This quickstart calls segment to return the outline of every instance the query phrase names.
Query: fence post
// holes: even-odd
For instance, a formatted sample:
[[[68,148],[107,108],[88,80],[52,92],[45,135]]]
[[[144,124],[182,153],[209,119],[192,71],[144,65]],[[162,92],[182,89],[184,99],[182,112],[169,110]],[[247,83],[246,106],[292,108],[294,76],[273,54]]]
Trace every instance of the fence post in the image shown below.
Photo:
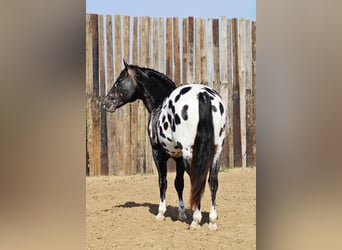
[[[233,83],[233,125],[234,147],[234,166],[238,167],[242,167],[242,159],[241,142],[241,138],[240,115],[240,88],[239,69],[238,64],[239,66],[238,55],[238,26],[237,19],[233,17],[232,22],[232,33],[233,55],[233,70],[234,74]]]
[[[100,97],[103,98],[106,94],[105,85],[106,87],[104,56],[104,19],[103,15],[100,15],[99,18],[99,71],[100,71],[99,75],[100,93]],[[108,175],[108,164],[107,131],[107,124],[106,113],[105,109],[101,108],[100,114],[101,136],[101,175]]]

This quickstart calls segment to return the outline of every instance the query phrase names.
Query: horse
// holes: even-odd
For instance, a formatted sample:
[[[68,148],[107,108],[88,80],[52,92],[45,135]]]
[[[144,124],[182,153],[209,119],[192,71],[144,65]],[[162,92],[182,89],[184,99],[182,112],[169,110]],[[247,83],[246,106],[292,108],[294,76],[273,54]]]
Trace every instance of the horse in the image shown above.
[[[225,136],[225,128],[226,114],[221,97],[213,88],[199,84],[186,84],[177,88],[174,82],[165,75],[155,70],[128,64],[123,60],[124,68],[115,82],[101,103],[102,107],[108,112],[112,112],[124,105],[138,99],[142,100],[149,113],[148,133],[152,149],[153,158],[158,171],[160,198],[158,213],[156,218],[162,220],[166,211],[165,195],[167,187],[167,160],[172,157],[176,163],[176,177],[174,183],[179,198],[178,217],[181,221],[187,219],[186,210],[183,199],[184,175],[185,170],[189,175],[191,185],[190,200],[190,208],[193,212],[193,217],[189,229],[195,229],[200,227],[202,217],[201,210],[201,199],[205,189],[206,179],[209,173],[208,181],[211,193],[211,208],[209,216],[209,230],[217,230],[216,194],[218,187],[218,174],[220,167],[220,158]]]

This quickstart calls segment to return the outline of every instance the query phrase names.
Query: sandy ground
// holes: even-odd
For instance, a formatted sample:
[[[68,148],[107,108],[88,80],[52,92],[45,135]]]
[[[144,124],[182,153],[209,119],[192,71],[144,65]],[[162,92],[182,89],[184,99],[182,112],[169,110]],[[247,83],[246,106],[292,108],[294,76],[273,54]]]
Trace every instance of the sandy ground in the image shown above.
[[[87,249],[202,249],[256,249],[256,169],[252,168],[227,170],[219,173],[219,189],[217,195],[218,231],[209,231],[208,227],[210,204],[210,192],[207,184],[202,201],[202,225],[200,229],[194,230],[189,230],[192,216],[188,209],[188,220],[184,222],[177,220],[178,210],[178,199],[174,184],[175,173],[168,173],[168,189],[166,195],[167,210],[164,221],[155,220],[159,204],[159,192],[157,175],[141,175],[121,177],[117,176],[103,177],[87,177],[86,183],[87,193],[86,213],[87,239]],[[188,202],[190,184],[188,176],[185,174],[184,200]]]

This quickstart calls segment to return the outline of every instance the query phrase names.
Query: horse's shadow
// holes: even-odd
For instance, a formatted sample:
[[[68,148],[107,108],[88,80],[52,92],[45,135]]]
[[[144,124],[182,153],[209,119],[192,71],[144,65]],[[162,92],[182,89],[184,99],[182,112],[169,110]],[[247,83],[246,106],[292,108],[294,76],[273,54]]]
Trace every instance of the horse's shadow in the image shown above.
[[[148,207],[150,213],[156,216],[158,213],[159,204],[153,204],[148,202],[142,203],[138,203],[131,201],[129,201],[124,204],[114,206],[120,208],[125,208],[144,207]],[[176,207],[168,205],[166,211],[164,215],[166,218],[170,218],[173,221],[180,221],[178,217],[178,207]],[[209,223],[209,213],[207,212],[202,212],[202,219],[201,224]],[[186,213],[187,215],[187,219],[182,222],[189,224],[192,222],[192,218],[190,210],[187,209]]]

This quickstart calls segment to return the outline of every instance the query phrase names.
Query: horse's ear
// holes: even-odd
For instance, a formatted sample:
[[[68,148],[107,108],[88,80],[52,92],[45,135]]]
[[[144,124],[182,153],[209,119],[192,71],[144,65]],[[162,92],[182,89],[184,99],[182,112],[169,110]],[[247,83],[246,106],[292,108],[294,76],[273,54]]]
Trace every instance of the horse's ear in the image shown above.
[[[128,68],[128,64],[126,62],[124,58],[123,61],[125,68],[126,70]]]

